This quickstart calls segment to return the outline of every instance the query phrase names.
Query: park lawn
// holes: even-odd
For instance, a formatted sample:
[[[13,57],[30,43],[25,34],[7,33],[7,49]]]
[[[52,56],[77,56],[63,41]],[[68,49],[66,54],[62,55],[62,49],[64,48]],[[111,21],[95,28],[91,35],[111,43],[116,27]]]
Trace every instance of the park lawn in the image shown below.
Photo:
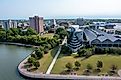
[[[59,48],[59,46],[55,47],[54,49],[50,50],[48,54],[45,54],[43,58],[39,60],[40,64],[40,66],[37,71],[44,73],[46,73],[47,70],[51,62],[52,62],[53,58],[58,50]]]
[[[52,38],[54,35],[54,33],[48,33],[41,36],[42,37],[47,37]]]
[[[86,59],[82,60],[84,58],[75,58],[72,56],[63,56],[63,54],[60,54],[60,55],[51,73],[54,74],[58,74],[62,72],[62,71],[66,69],[65,67],[65,63],[66,64],[69,62],[74,64],[75,61],[79,61],[81,64],[80,70],[77,71],[78,76],[79,75],[83,74],[83,72],[86,68],[86,66],[88,63],[92,65],[93,67],[93,71],[96,67],[96,62],[99,60],[103,62],[103,67],[100,73],[106,73],[110,70],[110,66],[113,64],[117,65],[119,70],[120,68],[121,70],[121,61],[120,63],[121,59],[121,56],[107,55],[94,55]],[[96,75],[94,74],[96,73],[92,74],[90,75]]]

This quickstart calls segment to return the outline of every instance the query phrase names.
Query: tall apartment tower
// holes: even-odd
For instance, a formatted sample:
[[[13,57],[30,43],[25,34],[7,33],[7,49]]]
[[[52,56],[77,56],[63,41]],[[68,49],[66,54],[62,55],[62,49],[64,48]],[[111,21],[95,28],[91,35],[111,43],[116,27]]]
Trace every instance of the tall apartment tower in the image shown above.
[[[3,27],[7,30],[11,28],[17,28],[17,22],[15,21],[13,21],[9,19],[9,20],[4,21],[3,23]]]
[[[78,24],[76,25],[83,26],[84,24],[84,19],[82,18],[77,18],[76,23]]]
[[[30,28],[31,27],[37,31],[39,33],[44,32],[43,23],[44,25],[43,18],[44,17],[35,16],[33,17],[29,17],[30,24]]]

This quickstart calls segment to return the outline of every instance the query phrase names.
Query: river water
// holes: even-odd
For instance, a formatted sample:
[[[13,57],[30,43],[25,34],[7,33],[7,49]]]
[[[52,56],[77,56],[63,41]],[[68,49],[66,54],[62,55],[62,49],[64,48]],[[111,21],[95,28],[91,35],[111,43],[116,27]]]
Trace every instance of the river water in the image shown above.
[[[0,80],[26,80],[24,78],[20,76],[17,70],[17,67],[19,63],[33,51],[33,49],[32,48],[20,47],[21,46],[8,45],[0,44]]]

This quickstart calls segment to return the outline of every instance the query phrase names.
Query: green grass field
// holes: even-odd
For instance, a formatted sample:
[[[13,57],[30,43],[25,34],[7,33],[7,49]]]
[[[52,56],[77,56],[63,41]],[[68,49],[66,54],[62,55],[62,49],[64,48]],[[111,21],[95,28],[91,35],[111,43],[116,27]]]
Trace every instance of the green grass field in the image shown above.
[[[41,72],[45,73],[47,70],[49,66],[53,59],[53,58],[58,50],[59,49],[59,45],[58,47],[53,48],[55,49],[50,50],[48,54],[45,54],[43,58],[39,60],[40,64],[40,67],[38,69],[39,72]]]
[[[83,60],[83,58],[75,58],[72,56],[65,56],[62,54],[61,53],[51,73],[56,74],[58,74],[62,72],[62,71],[66,69],[65,66],[65,64],[69,62],[74,64],[75,61],[79,61],[81,64],[80,70],[76,72],[78,73],[77,74],[81,75],[86,68],[86,66],[88,63],[92,65],[93,67],[94,70],[96,68],[96,64],[98,60],[99,60],[103,62],[103,67],[100,73],[106,73],[110,70],[110,66],[113,64],[117,65],[119,70],[120,68],[121,70],[121,56],[107,55],[94,55],[88,58]],[[96,74],[91,74],[94,75]]]

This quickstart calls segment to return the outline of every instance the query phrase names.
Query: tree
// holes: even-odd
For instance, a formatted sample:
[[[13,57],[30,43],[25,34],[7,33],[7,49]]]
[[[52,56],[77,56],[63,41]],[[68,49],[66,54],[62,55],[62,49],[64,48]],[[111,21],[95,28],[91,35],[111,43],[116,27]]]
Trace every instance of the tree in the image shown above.
[[[43,57],[43,53],[45,52],[41,51],[38,47],[35,51],[36,56],[37,54],[38,59],[41,59]]]
[[[7,41],[12,42],[16,39],[15,38],[14,36],[7,36]]]
[[[19,29],[17,28],[10,28],[10,29],[13,33],[11,36],[19,35]]]
[[[67,36],[67,31],[63,28],[59,27],[61,28],[57,28],[56,33],[57,34],[58,34],[60,39],[64,39],[65,36]]]
[[[88,70],[91,70],[93,68],[91,64],[87,64],[87,66],[86,66]]]
[[[37,32],[32,28],[28,28],[26,32],[26,35],[37,35]]]
[[[4,41],[6,37],[6,32],[4,31],[0,31],[0,41]]]
[[[117,66],[113,64],[113,66],[112,64],[110,68],[111,70],[109,72],[110,75],[113,75],[115,72],[116,74]]]
[[[32,57],[29,57],[28,59],[28,63],[32,63],[36,61],[36,59]]]
[[[112,66],[111,64],[111,70],[116,70],[117,68],[117,66],[113,64]]]
[[[37,55],[35,54],[31,54],[31,57],[35,58],[36,59],[37,59]]]
[[[79,58],[80,57],[84,56],[84,53],[86,53],[86,50],[84,49],[80,50],[82,49],[80,49],[77,54],[78,54]]]
[[[59,35],[57,34],[56,33],[53,37],[53,38],[58,39],[59,39]]]
[[[101,61],[97,61],[96,65],[97,67],[98,68],[94,70],[97,72],[100,72],[102,70],[100,68],[104,67],[103,66],[103,62]]]
[[[35,61],[34,63],[33,61],[33,64],[36,68],[36,70],[39,66],[40,68],[40,64],[39,61]]]
[[[46,55],[49,51],[49,49],[47,48],[45,48],[44,52]]]
[[[79,61],[76,61],[75,64],[75,65],[78,70],[80,66],[81,68],[81,65]]]
[[[68,70],[72,70],[73,66],[70,62],[65,65],[65,66]]]
[[[101,61],[97,61],[97,68],[102,68],[103,66],[103,62]]]

